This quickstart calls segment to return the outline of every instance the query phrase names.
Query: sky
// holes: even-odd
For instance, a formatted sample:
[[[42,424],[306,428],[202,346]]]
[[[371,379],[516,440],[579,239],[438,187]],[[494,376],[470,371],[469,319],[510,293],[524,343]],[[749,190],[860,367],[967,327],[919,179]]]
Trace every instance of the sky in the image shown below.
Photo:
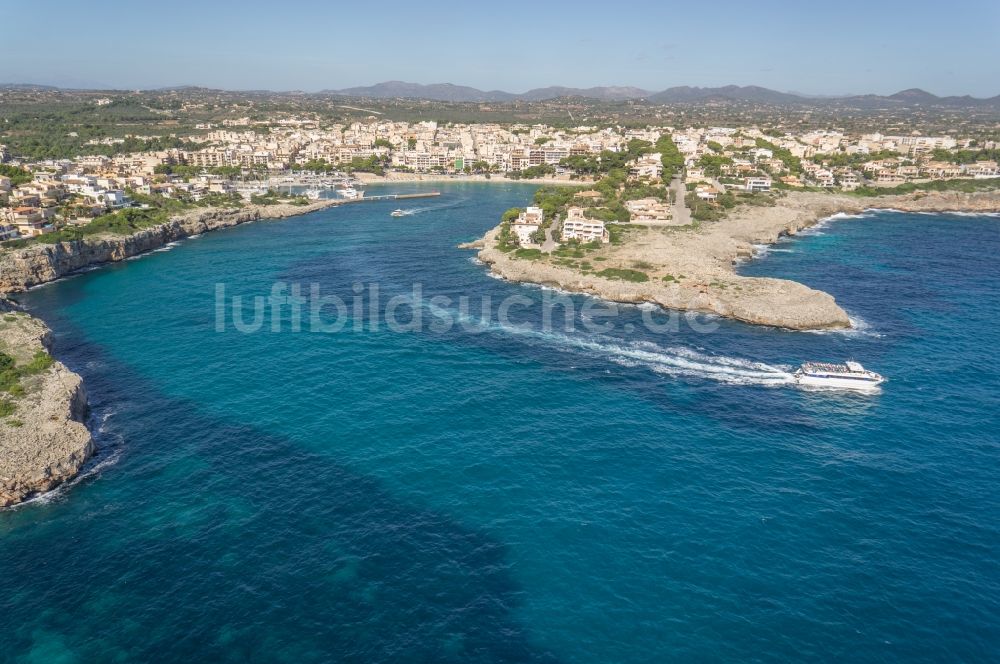
[[[940,95],[1000,95],[1000,4],[997,0],[906,1],[770,2],[591,1],[559,2],[508,0],[504,2],[374,1],[191,2],[93,1],[0,0],[0,82],[127,89],[196,85],[227,89],[322,90],[400,80],[418,83],[448,83],[515,92],[552,85],[579,87],[629,85],[657,91],[674,86],[754,85],[809,94],[889,94],[915,86]]]

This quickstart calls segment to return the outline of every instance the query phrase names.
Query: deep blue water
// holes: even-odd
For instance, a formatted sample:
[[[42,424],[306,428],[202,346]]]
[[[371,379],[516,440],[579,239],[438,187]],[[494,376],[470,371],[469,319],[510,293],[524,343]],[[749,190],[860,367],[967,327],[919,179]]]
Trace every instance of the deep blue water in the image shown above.
[[[608,332],[541,328],[541,299],[559,294],[492,279],[454,244],[479,236],[508,207],[528,200],[530,186],[449,185],[441,199],[403,207],[431,208],[398,220],[387,216],[396,203],[369,203],[214,233],[146,257],[83,274],[27,293],[20,300],[55,329],[57,356],[86,378],[101,450],[84,479],[50,497],[0,514],[0,662],[130,661],[549,661],[556,662],[989,660],[1000,654],[1000,410],[1000,330],[1000,219],[872,212],[781,243],[742,273],[794,278],[834,294],[862,327],[853,333],[797,333],[703,318],[659,334],[644,329],[641,319],[662,314],[624,306]],[[227,304],[222,332],[216,331],[216,284],[225,284],[227,296],[267,296],[276,280],[353,301],[355,284],[379,284],[382,306],[420,281],[424,297],[472,295],[471,311],[447,332],[355,328],[353,317],[338,333],[294,332],[288,308],[253,334],[235,330]],[[799,361],[855,358],[890,377],[879,395],[835,395],[795,390],[782,372]],[[519,293],[510,323],[484,322],[478,308],[483,294],[497,303]],[[417,309],[435,320],[461,306],[439,301]]]

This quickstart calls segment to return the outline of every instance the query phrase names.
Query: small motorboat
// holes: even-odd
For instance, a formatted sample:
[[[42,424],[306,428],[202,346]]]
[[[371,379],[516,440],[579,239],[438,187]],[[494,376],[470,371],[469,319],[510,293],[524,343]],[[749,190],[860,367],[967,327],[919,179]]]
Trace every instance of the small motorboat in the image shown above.
[[[401,209],[396,209],[390,213],[390,216],[395,217],[402,217],[406,215],[405,211]]]

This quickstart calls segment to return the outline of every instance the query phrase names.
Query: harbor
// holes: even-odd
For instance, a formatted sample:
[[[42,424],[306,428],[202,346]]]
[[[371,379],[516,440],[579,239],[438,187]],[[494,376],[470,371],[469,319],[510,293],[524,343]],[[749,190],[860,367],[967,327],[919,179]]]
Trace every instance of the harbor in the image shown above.
[[[290,194],[300,194],[313,201],[331,202],[335,204],[371,201],[402,200],[436,197],[442,195],[438,191],[391,194],[383,194],[367,196],[359,181],[346,174],[325,175],[309,173],[292,173],[287,175],[273,176],[261,181],[243,181],[236,184],[233,189],[246,199],[272,191]]]
[[[432,191],[430,192],[420,192],[404,194],[389,194],[369,196],[360,196],[356,198],[338,200],[337,203],[355,203],[371,201],[404,200],[438,197],[442,194],[438,191]]]

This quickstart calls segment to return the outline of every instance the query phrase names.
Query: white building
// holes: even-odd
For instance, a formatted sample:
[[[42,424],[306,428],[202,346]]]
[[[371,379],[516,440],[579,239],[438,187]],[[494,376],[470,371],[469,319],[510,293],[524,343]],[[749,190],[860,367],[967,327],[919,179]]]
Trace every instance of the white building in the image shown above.
[[[770,177],[756,176],[754,177],[747,177],[745,180],[745,190],[751,192],[767,192],[771,191],[772,181]]]
[[[583,208],[572,207],[567,210],[567,217],[562,226],[562,237],[565,241],[574,239],[584,242],[598,240],[605,243],[609,241],[610,237],[603,221],[584,218]]]
[[[537,231],[541,226],[544,220],[544,212],[540,207],[529,206],[512,222],[512,229],[520,245],[531,244],[531,235]]]

